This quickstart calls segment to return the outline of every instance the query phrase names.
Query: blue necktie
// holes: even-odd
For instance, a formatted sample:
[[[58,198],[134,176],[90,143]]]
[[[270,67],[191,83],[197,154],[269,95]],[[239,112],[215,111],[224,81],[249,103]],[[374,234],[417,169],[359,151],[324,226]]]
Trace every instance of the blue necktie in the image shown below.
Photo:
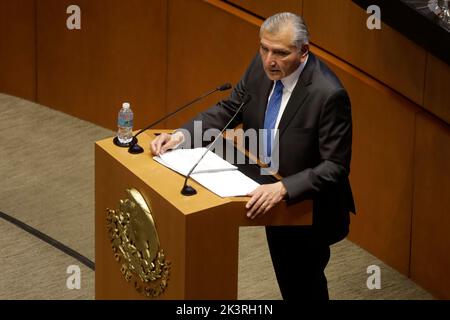
[[[272,94],[269,101],[267,108],[264,122],[265,136],[265,155],[269,158],[271,156],[272,146],[272,142],[274,137],[272,133],[272,129],[274,129],[278,115],[282,99],[283,89],[283,85],[281,81],[277,80]]]

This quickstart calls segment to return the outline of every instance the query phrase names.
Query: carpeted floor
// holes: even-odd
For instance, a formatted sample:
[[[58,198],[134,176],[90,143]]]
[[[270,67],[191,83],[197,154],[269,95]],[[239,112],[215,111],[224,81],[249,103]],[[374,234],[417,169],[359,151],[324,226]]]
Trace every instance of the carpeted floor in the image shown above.
[[[392,300],[403,299],[421,300],[426,299],[432,299],[433,297],[410,280],[348,240],[344,240],[331,247],[331,258],[326,270],[330,299],[337,300],[362,300],[371,299],[375,300],[388,299]],[[271,262],[265,235],[264,229],[259,227],[248,227],[240,229],[239,274],[239,299],[282,299],[278,288]],[[369,275],[366,268],[372,265],[379,266],[381,271],[381,289],[368,290],[366,283]]]
[[[0,93],[0,121],[7,125],[0,128],[0,211],[10,215],[45,233],[94,261],[94,142],[114,134],[113,132],[34,103]],[[0,218],[0,299],[94,299],[94,272],[73,258]],[[394,270],[349,241],[344,240],[332,247],[332,256],[326,271],[329,280],[330,298],[335,299],[432,299],[431,295]],[[281,299],[272,267],[263,228],[252,228],[240,229],[239,276],[239,299]],[[366,285],[367,275],[366,270],[369,265],[379,265],[382,274],[380,290],[369,290]],[[67,267],[71,265],[78,265],[81,270],[81,289],[67,289]]]
[[[0,220],[0,238],[1,252],[0,277],[0,299],[94,299],[94,272],[78,262],[78,261],[35,237],[3,220]],[[66,282],[69,277],[74,274],[71,270],[67,273],[68,267],[74,265],[80,267],[80,290],[74,289],[68,289]]]

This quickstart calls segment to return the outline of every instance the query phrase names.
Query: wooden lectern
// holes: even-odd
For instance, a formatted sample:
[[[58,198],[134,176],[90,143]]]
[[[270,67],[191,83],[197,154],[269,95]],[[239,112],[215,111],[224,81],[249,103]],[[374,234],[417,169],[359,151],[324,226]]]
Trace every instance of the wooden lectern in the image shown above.
[[[184,182],[184,177],[154,161],[149,150],[150,141],[154,138],[155,131],[150,130],[140,135],[138,143],[145,148],[145,152],[137,155],[129,154],[127,148],[116,147],[110,137],[95,144],[95,267],[95,291],[96,299],[147,299],[144,295],[138,292],[132,283],[126,281],[121,271],[121,265],[115,260],[107,228],[107,208],[113,209],[119,207],[119,200],[126,198],[126,188],[135,188],[142,194],[146,202],[150,204],[154,221],[159,238],[160,246],[164,251],[165,257],[171,264],[168,284],[165,291],[155,299],[217,299],[232,300],[237,299],[239,226],[291,225],[308,225],[312,223],[312,201],[306,201],[288,206],[283,202],[262,218],[251,220],[246,217],[245,204],[249,197],[220,198],[191,179],[189,183],[199,192],[195,195],[189,197],[179,194]]]

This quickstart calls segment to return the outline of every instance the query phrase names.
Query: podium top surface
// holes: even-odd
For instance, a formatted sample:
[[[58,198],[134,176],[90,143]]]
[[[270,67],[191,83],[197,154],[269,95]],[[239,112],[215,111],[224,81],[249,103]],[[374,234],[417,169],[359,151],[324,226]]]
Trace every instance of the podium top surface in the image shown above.
[[[97,141],[96,145],[129,170],[136,176],[167,200],[184,214],[189,214],[205,210],[232,202],[245,202],[249,200],[249,197],[236,197],[222,198],[203,187],[192,179],[189,179],[188,183],[197,190],[197,194],[193,196],[185,196],[180,193],[182,187],[184,183],[185,177],[166,167],[155,161],[150,151],[150,143],[153,139],[156,132],[172,132],[172,130],[149,130],[139,135],[139,144],[144,148],[144,152],[140,154],[130,154],[127,148],[123,148],[116,146],[113,142],[113,137]]]

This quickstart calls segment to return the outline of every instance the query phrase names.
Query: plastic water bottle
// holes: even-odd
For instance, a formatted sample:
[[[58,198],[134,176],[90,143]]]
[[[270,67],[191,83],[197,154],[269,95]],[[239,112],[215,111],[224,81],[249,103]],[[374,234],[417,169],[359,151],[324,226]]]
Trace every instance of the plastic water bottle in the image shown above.
[[[126,144],[132,141],[132,136],[133,120],[134,116],[129,103],[125,102],[126,103],[123,103],[118,115],[118,128],[117,137],[120,143],[125,144]]]

